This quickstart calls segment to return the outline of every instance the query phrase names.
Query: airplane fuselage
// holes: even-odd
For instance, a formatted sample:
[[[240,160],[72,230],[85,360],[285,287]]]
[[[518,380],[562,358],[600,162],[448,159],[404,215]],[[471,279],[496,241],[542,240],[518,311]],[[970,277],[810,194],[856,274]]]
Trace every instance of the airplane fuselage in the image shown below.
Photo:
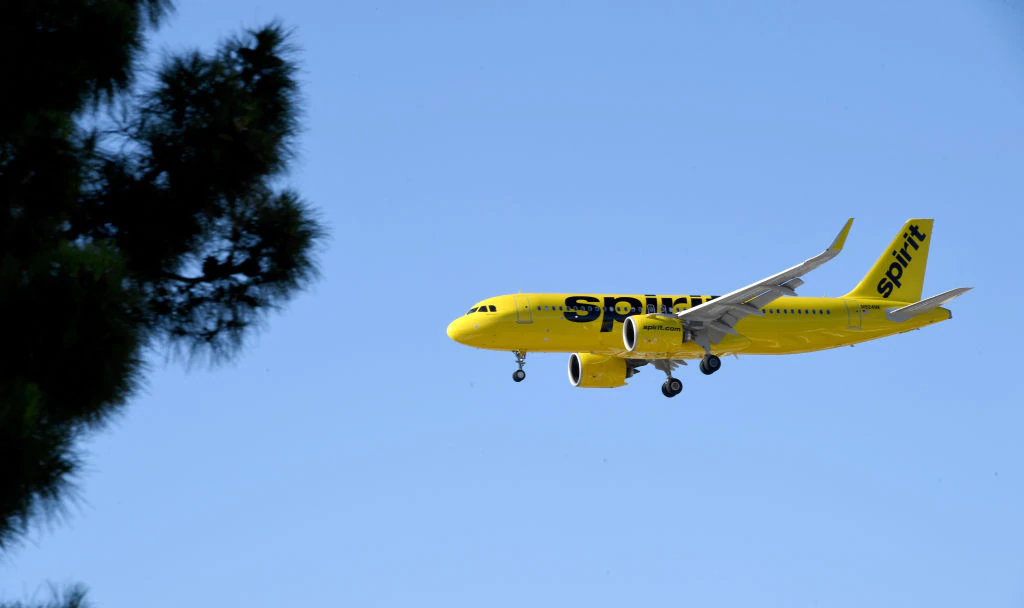
[[[471,312],[453,321],[448,329],[449,336],[461,343],[479,348],[527,352],[580,352],[636,359],[702,359],[705,349],[691,341],[684,341],[682,335],[668,337],[666,350],[655,353],[630,353],[624,348],[623,321],[631,315],[673,314],[716,298],[709,295],[653,295],[528,293],[497,296],[478,303]],[[728,335],[710,347],[715,355],[740,354],[772,355],[811,352],[859,343],[905,332],[951,318],[950,310],[939,307],[904,322],[891,322],[884,312],[909,304],[885,299],[782,297],[765,306],[761,316],[748,316],[735,323],[736,335]]]

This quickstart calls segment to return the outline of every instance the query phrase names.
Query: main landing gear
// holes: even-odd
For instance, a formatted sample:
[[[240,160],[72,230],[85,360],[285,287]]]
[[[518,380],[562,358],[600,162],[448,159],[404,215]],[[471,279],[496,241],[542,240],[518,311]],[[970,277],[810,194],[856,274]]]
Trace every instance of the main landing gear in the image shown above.
[[[518,383],[522,381],[526,378],[526,374],[523,368],[525,361],[526,353],[522,351],[513,351],[516,358],[516,363],[518,368],[512,375],[514,381]]]
[[[667,380],[663,384],[661,389],[664,396],[671,398],[681,393],[683,387],[682,383],[679,379],[669,376]]]
[[[719,370],[721,366],[721,362],[719,357],[709,353],[703,357],[699,365],[700,371],[706,375],[710,375]]]
[[[680,394],[683,388],[682,382],[678,379],[672,376],[672,372],[681,365],[686,365],[685,361],[681,360],[674,360],[664,359],[650,361],[655,368],[665,373],[667,377],[661,388],[663,395],[670,398]]]

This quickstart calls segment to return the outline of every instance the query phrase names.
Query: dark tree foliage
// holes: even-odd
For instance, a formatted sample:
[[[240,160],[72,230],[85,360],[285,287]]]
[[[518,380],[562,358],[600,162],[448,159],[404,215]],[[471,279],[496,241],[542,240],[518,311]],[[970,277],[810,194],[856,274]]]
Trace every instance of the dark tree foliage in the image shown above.
[[[75,444],[84,432],[100,427],[118,413],[140,382],[145,349],[163,344],[216,358],[234,355],[252,329],[316,277],[314,254],[325,236],[322,225],[297,193],[279,185],[288,165],[299,126],[296,66],[287,33],[276,23],[225,41],[213,55],[191,52],[166,58],[146,85],[135,81],[146,37],[173,8],[167,0],[6,0],[0,4],[0,284],[0,320],[5,327],[0,344],[0,551],[22,537],[33,520],[59,510],[71,496],[71,483],[79,462]]]
[[[0,601],[0,608],[88,608],[92,605],[86,600],[87,590],[82,584],[71,585],[62,589],[51,584],[49,588],[51,599],[47,601],[26,603],[18,601]]]

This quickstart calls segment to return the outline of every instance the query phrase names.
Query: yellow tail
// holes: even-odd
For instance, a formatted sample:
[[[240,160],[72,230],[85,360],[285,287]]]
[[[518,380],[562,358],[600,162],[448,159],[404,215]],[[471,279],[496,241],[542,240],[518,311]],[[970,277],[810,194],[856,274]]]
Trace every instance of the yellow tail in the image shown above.
[[[931,242],[933,219],[910,219],[904,225],[887,249],[876,262],[870,271],[852,291],[845,296],[851,298],[881,298],[902,302],[917,302],[921,297],[929,248]]]

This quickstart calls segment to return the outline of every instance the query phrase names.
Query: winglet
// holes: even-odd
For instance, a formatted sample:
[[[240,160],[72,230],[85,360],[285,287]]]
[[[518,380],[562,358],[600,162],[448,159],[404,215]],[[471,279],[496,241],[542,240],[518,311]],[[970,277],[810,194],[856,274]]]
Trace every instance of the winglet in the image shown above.
[[[828,249],[837,252],[841,251],[845,243],[845,241],[852,225],[854,218],[849,218],[844,227],[835,238]]]

